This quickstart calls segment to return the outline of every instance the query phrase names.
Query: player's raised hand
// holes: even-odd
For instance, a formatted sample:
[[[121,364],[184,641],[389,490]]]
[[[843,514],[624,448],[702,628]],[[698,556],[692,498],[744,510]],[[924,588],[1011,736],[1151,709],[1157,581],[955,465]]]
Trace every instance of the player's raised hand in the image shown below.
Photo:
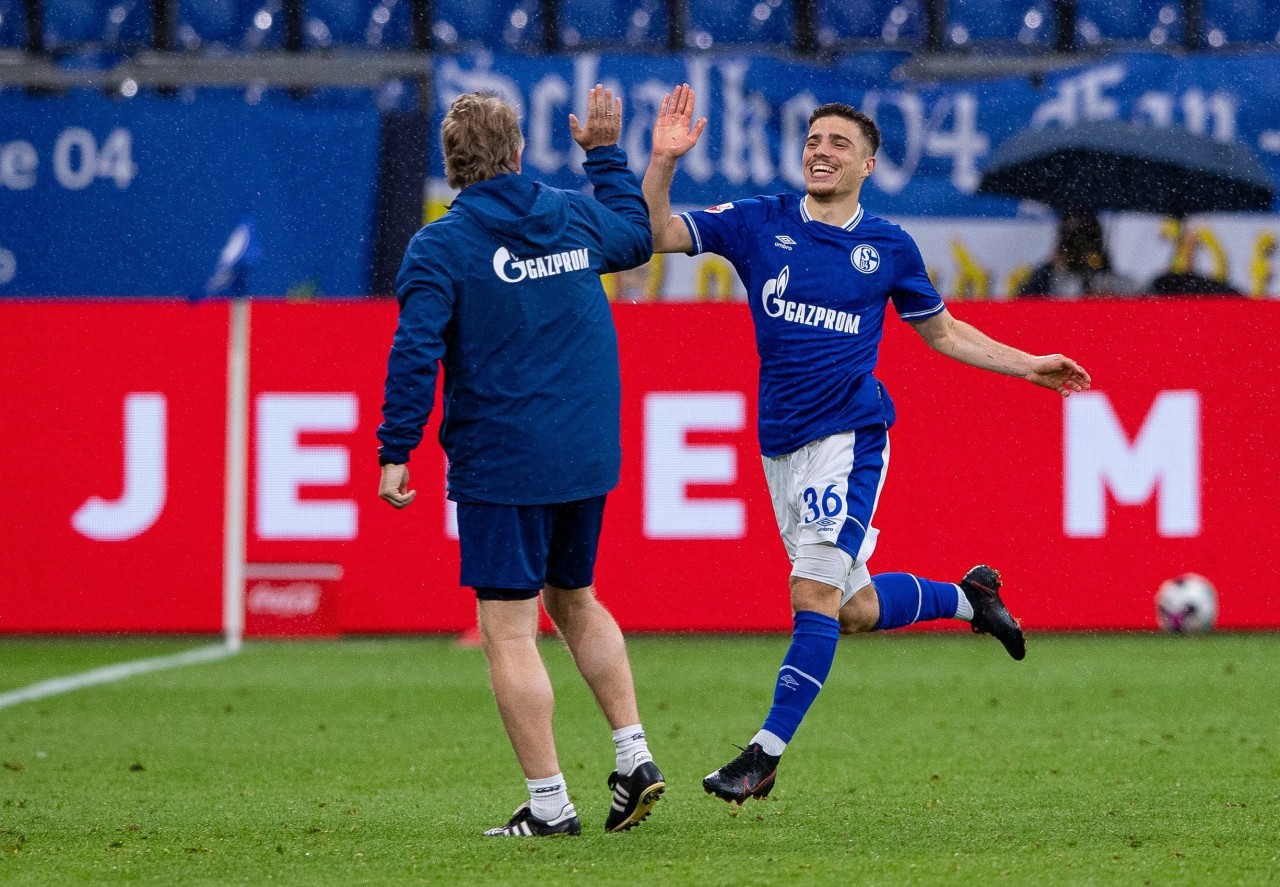
[[[573,139],[586,151],[602,146],[616,144],[620,136],[622,124],[622,98],[615,98],[610,90],[598,84],[589,91],[587,107],[587,119],[585,125],[580,125],[578,118],[573,113],[568,116]]]
[[[673,158],[679,158],[689,151],[697,142],[707,122],[705,117],[693,122],[695,106],[695,93],[691,86],[683,84],[664,96],[653,130],[652,152],[655,157],[663,156]]]
[[[1040,386],[1055,390],[1064,397],[1068,397],[1074,392],[1080,392],[1091,388],[1091,379],[1088,373],[1073,360],[1060,354],[1033,357],[1031,369],[1026,379]]]

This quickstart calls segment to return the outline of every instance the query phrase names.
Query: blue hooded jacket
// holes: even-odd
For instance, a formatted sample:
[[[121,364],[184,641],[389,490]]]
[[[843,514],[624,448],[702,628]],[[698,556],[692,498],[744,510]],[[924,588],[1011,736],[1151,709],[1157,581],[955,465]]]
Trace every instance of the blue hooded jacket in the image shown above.
[[[603,145],[588,152],[585,168],[595,196],[551,188],[515,172],[465,187],[442,218],[418,231],[408,246],[398,278],[399,321],[388,363],[382,426],[378,429],[382,462],[405,463],[418,443],[434,403],[437,366],[444,367],[444,406],[440,440],[449,461],[448,497],[457,501],[518,505],[552,504],[599,496],[617,486],[620,468],[620,379],[616,333],[599,274],[633,268],[650,259],[653,244],[646,202],[621,148]]]

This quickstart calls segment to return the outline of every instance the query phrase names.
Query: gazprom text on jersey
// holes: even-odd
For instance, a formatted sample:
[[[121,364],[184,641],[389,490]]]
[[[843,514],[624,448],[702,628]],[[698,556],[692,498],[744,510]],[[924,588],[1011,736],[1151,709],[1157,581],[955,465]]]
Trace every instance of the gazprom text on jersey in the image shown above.
[[[838,331],[856,335],[859,331],[861,316],[820,306],[773,297],[764,299],[764,311],[770,317],[780,317],[786,321]]]
[[[523,260],[514,256],[503,246],[495,252],[493,260],[494,271],[502,280],[512,283],[519,282],[525,279],[535,279],[588,268],[590,261],[587,248],[581,248]]]

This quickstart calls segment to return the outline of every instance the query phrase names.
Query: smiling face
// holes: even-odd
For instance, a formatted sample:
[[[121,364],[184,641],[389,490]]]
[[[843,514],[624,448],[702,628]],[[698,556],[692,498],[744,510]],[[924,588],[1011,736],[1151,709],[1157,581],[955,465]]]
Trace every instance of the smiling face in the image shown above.
[[[816,200],[823,203],[851,200],[856,203],[862,184],[874,169],[875,159],[869,144],[857,124],[850,120],[836,115],[828,115],[819,118],[812,123],[805,145],[802,160],[807,193]]]

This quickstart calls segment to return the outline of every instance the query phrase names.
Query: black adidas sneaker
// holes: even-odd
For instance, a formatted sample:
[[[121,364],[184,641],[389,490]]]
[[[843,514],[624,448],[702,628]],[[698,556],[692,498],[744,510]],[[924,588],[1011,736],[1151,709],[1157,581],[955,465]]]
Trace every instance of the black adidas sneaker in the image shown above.
[[[517,836],[521,837],[536,836],[581,835],[581,826],[575,810],[571,804],[566,806],[559,817],[549,822],[545,822],[534,817],[531,811],[530,802],[526,801],[515,810],[514,814],[506,825],[484,831],[484,836]]]
[[[625,777],[614,771],[608,778],[608,784],[613,793],[612,802],[605,824],[606,832],[618,832],[625,831],[637,825],[648,817],[664,792],[666,784],[663,775],[651,761],[639,764],[631,774]]]

